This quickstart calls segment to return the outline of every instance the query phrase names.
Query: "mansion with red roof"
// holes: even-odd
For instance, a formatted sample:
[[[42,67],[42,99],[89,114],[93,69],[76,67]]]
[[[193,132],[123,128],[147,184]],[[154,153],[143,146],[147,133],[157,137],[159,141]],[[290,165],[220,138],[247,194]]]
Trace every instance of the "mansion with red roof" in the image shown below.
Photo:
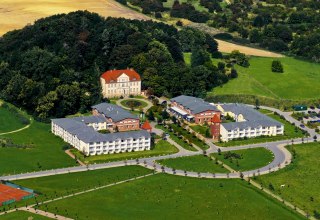
[[[141,80],[140,76],[135,70],[131,69],[127,69],[123,70],[110,70],[102,74],[100,78],[101,85],[102,89],[102,93],[104,98],[118,97],[122,96],[125,97],[131,95],[140,95],[141,93]]]

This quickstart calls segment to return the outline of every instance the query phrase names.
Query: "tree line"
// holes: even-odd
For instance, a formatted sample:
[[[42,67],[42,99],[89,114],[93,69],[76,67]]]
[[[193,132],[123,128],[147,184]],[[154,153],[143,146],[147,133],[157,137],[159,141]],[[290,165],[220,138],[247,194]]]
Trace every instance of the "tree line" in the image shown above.
[[[169,12],[171,17],[182,18],[188,19],[194,22],[203,23],[215,28],[225,30],[235,36],[240,37],[242,43],[253,44],[277,52],[284,52],[290,55],[303,57],[320,63],[320,32],[319,28],[320,18],[320,1],[298,0],[235,0],[231,1],[227,4],[221,0],[209,0],[183,1],[175,0],[171,8],[162,7],[165,0],[145,0],[141,1],[133,0],[121,0],[143,8],[143,13],[150,14],[155,13],[157,17],[162,17],[161,12]]]
[[[34,25],[27,26],[22,29],[9,32],[0,39],[0,97],[7,101],[25,109],[39,119],[45,119],[53,117],[62,117],[66,115],[89,110],[91,105],[102,101],[99,77],[106,70],[113,69],[134,68],[142,77],[142,89],[148,89],[158,96],[164,95],[170,97],[182,94],[204,97],[207,91],[228,81],[229,76],[215,66],[208,57],[219,54],[216,41],[208,35],[190,28],[184,28],[180,31],[172,26],[152,21],[127,20],[120,18],[103,18],[97,14],[84,11],[79,11],[66,14],[60,14],[36,21]],[[185,64],[183,54],[190,51],[194,52],[191,66]]]

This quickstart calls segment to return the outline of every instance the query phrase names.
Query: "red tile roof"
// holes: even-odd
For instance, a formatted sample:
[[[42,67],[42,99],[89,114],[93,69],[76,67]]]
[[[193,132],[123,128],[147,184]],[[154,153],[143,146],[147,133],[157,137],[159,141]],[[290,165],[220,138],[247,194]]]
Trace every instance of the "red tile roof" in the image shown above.
[[[146,130],[152,130],[152,128],[149,122],[148,123],[147,119],[141,127],[141,129]]]
[[[123,74],[127,74],[125,75],[129,76],[130,81],[141,81],[140,75],[134,70],[132,69],[126,69],[124,70],[111,70],[107,71],[101,75],[101,79],[102,78],[108,83],[112,82],[116,82],[118,77]]]
[[[221,120],[217,114],[215,114],[213,118],[212,117],[211,122],[216,123],[221,123]]]

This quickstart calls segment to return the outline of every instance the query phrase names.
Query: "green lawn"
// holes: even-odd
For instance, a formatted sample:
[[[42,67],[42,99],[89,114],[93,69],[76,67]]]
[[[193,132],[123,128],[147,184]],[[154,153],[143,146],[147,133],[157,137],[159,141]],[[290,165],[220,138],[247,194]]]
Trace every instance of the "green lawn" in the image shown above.
[[[147,106],[148,104],[146,102],[139,99],[125,99],[127,100],[123,100],[119,103],[125,107],[129,108],[133,107],[135,109],[143,108]],[[132,107],[131,105],[132,103]]]
[[[16,130],[24,127],[25,125],[21,121],[18,116],[12,113],[9,109],[1,107],[1,99],[0,101],[0,133],[8,132]],[[0,137],[1,139],[1,135]]]
[[[133,159],[147,157],[162,155],[173,154],[178,152],[178,149],[174,146],[163,140],[160,140],[155,146],[152,150],[132,152],[115,154],[110,154],[100,155],[85,157],[78,151],[75,149],[72,150],[73,153],[76,154],[79,159],[86,163],[98,163],[116,161],[129,159]]]
[[[168,167],[177,169],[182,170],[197,172],[219,173],[228,173],[229,171],[224,168],[220,165],[216,164],[214,160],[210,160],[210,158],[202,155],[196,155],[198,156],[178,157],[179,158],[160,160],[156,162],[158,162],[163,165]]]
[[[221,87],[214,88],[211,94],[216,95],[240,94],[264,96],[279,99],[289,99],[293,100],[312,99],[320,98],[320,89],[319,85],[320,77],[320,64],[313,63],[296,59],[291,57],[276,58],[282,62],[284,69],[284,73],[273,73],[271,70],[271,64],[274,58],[252,57],[250,59],[250,67],[246,68],[238,66],[235,67],[238,71],[238,78],[230,81]]]
[[[38,122],[34,121],[29,128],[24,130],[17,133],[9,134],[0,137],[10,138],[14,143],[31,145],[32,148],[23,149],[13,148],[0,148],[0,153],[1,157],[0,162],[0,175],[2,175],[18,173],[43,170],[48,169],[58,168],[77,165],[74,160],[69,157],[62,149],[66,144],[58,137],[54,136],[51,132],[51,125]]]
[[[129,179],[137,176],[141,176],[152,172],[151,170],[138,166],[123,166],[125,167],[120,167],[105,169],[95,170],[73,173],[57,175],[30,179],[14,181],[14,183],[30,188],[42,193],[41,199],[44,199],[45,195],[49,197],[54,197],[58,196],[71,194],[71,191],[76,192],[83,191],[88,189],[97,187],[101,185],[105,185],[122,180]]]
[[[298,145],[293,148],[296,153],[296,157],[294,160],[294,162],[287,167],[281,170],[274,173],[258,177],[258,181],[260,181],[265,187],[269,187],[270,182],[274,188],[276,193],[280,195],[286,200],[291,202],[295,205],[311,214],[315,211],[320,212],[320,174],[319,170],[320,162],[319,158],[320,158],[320,143],[310,143],[308,144]],[[292,147],[287,148],[292,152]],[[281,188],[284,183],[285,187]]]
[[[161,125],[156,125],[156,128],[161,129],[170,135],[170,138],[182,147],[187,150],[192,151],[197,151],[197,149],[196,149],[192,146],[184,141],[180,138],[174,134],[175,133],[170,131],[166,128],[165,128]]]
[[[224,147],[253,144],[269,142],[272,141],[285,140],[289,140],[293,138],[299,138],[305,136],[300,128],[297,128],[296,130],[295,126],[290,123],[284,119],[282,119],[279,115],[269,114],[267,112],[267,116],[272,118],[284,124],[284,135],[273,136],[267,137],[261,137],[251,138],[244,140],[245,139],[237,140],[233,140],[228,142],[220,143],[219,142],[215,143],[216,145]]]
[[[219,155],[218,153],[211,154],[220,161],[229,166],[233,169],[239,171],[245,171],[257,169],[263,167],[267,165],[271,162],[273,161],[274,156],[272,152],[264,148],[255,148],[251,149],[247,149],[243,150],[231,151],[231,153],[233,153],[238,154],[234,156],[230,156],[227,152],[223,152]],[[238,160],[237,155],[241,156]]]
[[[259,190],[255,189],[242,180],[212,180],[181,177],[163,174],[158,174],[153,176],[133,181],[70,198],[65,199],[47,204],[49,212],[57,212],[72,218],[83,219],[191,219],[226,219],[230,220],[253,219],[267,220],[276,219],[303,219],[303,217],[299,216],[286,208],[280,203],[268,197]],[[46,209],[45,206],[39,208]]]
[[[207,126],[199,125],[193,125],[189,127],[196,132],[201,134],[201,135],[205,137],[206,136],[206,132],[208,128]]]
[[[30,220],[28,219],[37,220],[47,220],[52,219],[47,217],[35,214],[29,212],[21,211],[17,211],[3,215],[0,215],[0,220]]]

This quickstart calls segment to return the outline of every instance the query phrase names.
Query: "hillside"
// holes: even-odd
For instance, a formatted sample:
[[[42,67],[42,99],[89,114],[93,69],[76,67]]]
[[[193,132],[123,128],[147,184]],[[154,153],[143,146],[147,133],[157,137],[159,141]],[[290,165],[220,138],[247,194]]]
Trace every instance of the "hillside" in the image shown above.
[[[7,32],[15,29],[19,29],[23,27],[29,23],[33,24],[35,20],[46,17],[56,14],[67,13],[74,11],[81,10],[86,10],[97,13],[105,17],[111,16],[114,17],[122,17],[132,19],[141,19],[145,20],[150,18],[142,14],[136,12],[125,7],[114,1],[86,0],[79,0],[75,2],[66,0],[52,1],[39,0],[35,1],[17,0],[1,0],[0,15],[0,19],[1,23],[0,28],[0,36]]]
[[[290,100],[303,101],[319,99],[320,97],[320,89],[319,85],[320,79],[320,64],[299,60],[291,57],[277,58],[277,60],[280,60],[284,68],[284,73],[275,73],[271,71],[271,64],[274,59],[272,58],[250,57],[250,67],[246,68],[237,65],[235,67],[238,71],[238,78],[232,80],[223,86],[214,88],[207,96],[216,95],[250,95],[261,96],[271,98],[278,100],[286,99]],[[220,60],[213,60],[216,63]]]
[[[150,93],[160,96],[164,95],[168,97],[183,94],[204,97],[207,91],[228,81],[228,76],[221,72],[213,65],[205,65],[206,59],[210,59],[210,54],[220,54],[217,50],[217,42],[209,35],[195,30],[179,31],[174,27],[162,23],[150,21],[129,20],[120,18],[103,18],[97,14],[84,11],[79,11],[63,15],[57,15],[38,20],[35,24],[16,31],[9,32],[0,39],[0,97],[7,101],[25,109],[36,117],[43,119],[54,117],[63,117],[70,114],[87,111],[91,105],[102,101],[100,90],[99,77],[105,70],[114,69],[134,68],[142,77],[142,89],[149,89]],[[191,67],[185,65],[182,53],[191,49],[198,55],[198,62]]]

